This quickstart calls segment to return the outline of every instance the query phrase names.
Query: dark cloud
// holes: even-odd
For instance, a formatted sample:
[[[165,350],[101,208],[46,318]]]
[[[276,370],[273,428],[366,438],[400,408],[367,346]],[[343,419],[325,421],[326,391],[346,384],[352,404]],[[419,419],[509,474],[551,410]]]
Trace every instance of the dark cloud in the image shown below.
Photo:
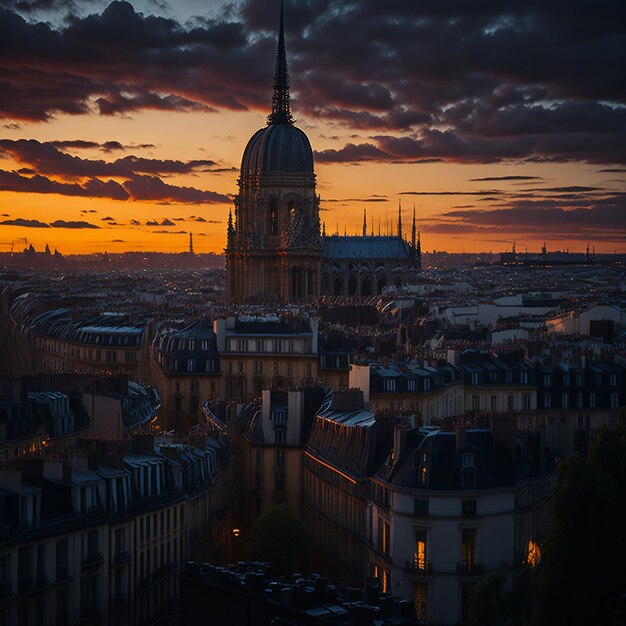
[[[135,219],[131,219],[129,223],[132,225],[137,226],[141,225],[141,223],[140,221]]]
[[[110,216],[107,216],[100,219],[103,221],[114,222],[115,220],[114,218]]]
[[[8,124],[4,124],[3,127],[4,128],[8,130],[17,130],[21,129],[21,125],[17,123],[6,123]]]
[[[88,222],[82,221],[73,221],[57,220],[50,223],[50,226],[54,228],[82,229],[99,229],[100,227],[94,224]]]
[[[101,176],[129,177],[138,173],[159,174],[184,174],[200,169],[210,171],[217,163],[211,160],[194,160],[185,162],[180,160],[144,158],[130,155],[111,161],[106,161],[99,159],[86,159],[71,155],[59,149],[59,147],[78,147],[77,141],[65,142],[40,142],[36,140],[0,140],[0,150],[20,162],[35,167],[38,173],[70,177]],[[95,143],[95,148],[107,145]],[[94,142],[83,142],[88,145]]]
[[[174,226],[175,224],[175,223],[167,218],[165,218],[161,221],[160,225],[163,226]]]
[[[5,225],[26,227],[37,228],[49,228],[49,225],[38,220],[29,219],[21,218],[14,218],[16,219],[5,220],[0,223],[0,225]]]
[[[603,198],[580,197],[574,202],[564,202],[560,199],[535,199],[507,201],[500,206],[495,206],[488,209],[458,209],[446,212],[438,220],[434,220],[427,228],[433,232],[463,232],[464,227],[469,229],[486,228],[491,229],[492,233],[513,231],[532,235],[538,233],[549,231],[559,236],[607,240],[626,240],[626,226],[623,217],[626,211],[626,194],[610,194]]]
[[[199,204],[204,203],[223,203],[230,202],[230,198],[226,195],[211,191],[200,190],[192,187],[186,187],[171,185],[154,176],[138,176],[124,182],[124,187],[131,195],[136,200],[145,200],[150,201],[159,200],[163,200],[182,203],[195,203]]]
[[[357,163],[365,161],[489,163],[507,161],[585,161],[595,163],[625,163],[626,131],[626,83],[618,78],[626,65],[626,4],[600,0],[591,9],[582,1],[499,0],[424,2],[410,0],[331,2],[327,0],[304,0],[289,5],[286,16],[287,40],[295,114],[309,124],[316,118],[347,128],[377,131],[380,135],[317,153],[318,163]],[[44,121],[57,114],[122,114],[148,108],[179,111],[268,109],[275,47],[276,9],[261,0],[245,0],[215,13],[214,19],[197,19],[183,25],[170,18],[138,13],[128,2],[113,2],[100,12],[80,18],[75,10],[57,27],[24,19],[10,8],[0,9],[0,117]],[[52,4],[52,0],[20,0],[9,5],[30,14],[29,6]],[[163,173],[156,170],[135,170],[135,174]],[[60,0],[59,6],[68,7],[72,0]]]
[[[96,178],[90,179],[84,184],[59,182],[38,174],[30,177],[23,176],[15,172],[0,170],[0,191],[14,191],[26,193],[52,193],[64,195],[84,197],[97,197],[121,200],[129,199],[129,193],[118,183],[112,180],[104,181]]]
[[[131,149],[150,149],[155,147],[154,144],[142,143],[144,144],[122,144],[121,142],[112,140],[104,142],[99,142],[83,140],[58,140],[47,142],[58,148],[64,149],[68,148],[73,149],[98,149],[104,152],[109,152],[126,150]]]
[[[489,177],[475,178],[469,179],[469,182],[478,182],[501,181],[513,181],[536,180],[542,180],[544,177],[537,176],[515,175],[510,175],[506,176],[495,176]]]
[[[187,231],[181,231],[183,230],[178,231],[162,230],[154,230],[156,231],[151,231],[155,234],[187,234]]]

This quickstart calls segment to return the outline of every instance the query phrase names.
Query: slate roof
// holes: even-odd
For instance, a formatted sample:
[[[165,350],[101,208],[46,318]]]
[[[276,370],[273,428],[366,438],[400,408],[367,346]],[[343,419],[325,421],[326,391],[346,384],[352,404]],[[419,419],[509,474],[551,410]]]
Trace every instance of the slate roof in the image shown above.
[[[389,260],[398,260],[409,259],[411,255],[408,244],[401,238],[396,236],[349,236],[331,235],[324,238],[323,256],[330,259],[341,259],[376,260],[380,259]]]

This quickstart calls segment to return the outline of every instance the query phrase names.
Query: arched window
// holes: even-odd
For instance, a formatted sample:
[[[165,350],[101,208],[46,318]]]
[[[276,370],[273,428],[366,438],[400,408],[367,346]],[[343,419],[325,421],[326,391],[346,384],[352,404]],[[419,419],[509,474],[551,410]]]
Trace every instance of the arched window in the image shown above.
[[[214,361],[211,359],[207,359],[205,363],[205,371],[208,372],[213,372],[214,370]]]
[[[278,225],[278,205],[276,199],[272,199],[269,204],[268,221],[268,233],[271,235],[277,235],[279,230]]]
[[[196,365],[196,360],[194,359],[188,359],[187,362],[187,370],[188,372],[192,372],[195,371]]]

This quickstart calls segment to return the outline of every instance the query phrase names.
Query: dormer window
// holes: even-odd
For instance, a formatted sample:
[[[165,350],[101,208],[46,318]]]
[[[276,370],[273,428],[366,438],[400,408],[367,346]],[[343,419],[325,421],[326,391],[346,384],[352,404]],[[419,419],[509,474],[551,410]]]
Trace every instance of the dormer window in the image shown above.
[[[391,379],[385,379],[384,382],[384,391],[395,391],[396,387],[396,383],[395,379],[389,378]]]
[[[521,373],[520,371],[520,383],[525,384],[529,383],[528,382],[528,374],[526,371],[522,371]]]
[[[187,362],[187,370],[188,372],[192,372],[195,371],[196,365],[196,360],[194,359],[188,359]]]
[[[461,456],[461,467],[464,468],[471,468],[475,467],[474,458],[474,453],[462,453]]]
[[[213,372],[215,368],[215,365],[213,360],[211,359],[207,359],[205,363],[205,371],[208,372]]]
[[[407,387],[408,391],[415,391],[416,389],[416,381],[413,379],[409,379],[408,382]]]

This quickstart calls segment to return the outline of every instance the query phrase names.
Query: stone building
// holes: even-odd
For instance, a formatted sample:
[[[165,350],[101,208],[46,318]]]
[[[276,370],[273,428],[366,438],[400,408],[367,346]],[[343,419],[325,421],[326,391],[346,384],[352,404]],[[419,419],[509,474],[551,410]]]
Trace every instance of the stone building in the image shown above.
[[[320,231],[319,207],[320,199],[316,192],[313,153],[309,139],[303,131],[295,126],[291,111],[282,7],[278,40],[272,108],[266,127],[259,130],[251,137],[243,153],[238,193],[235,198],[235,216],[229,215],[226,250],[229,298],[233,301],[258,301],[267,299],[292,300],[328,295],[362,298],[381,293],[386,286],[398,286],[415,277],[421,263],[421,244],[414,217],[410,243],[403,238],[401,210],[395,235],[369,235],[365,215],[362,236],[327,235]]]

